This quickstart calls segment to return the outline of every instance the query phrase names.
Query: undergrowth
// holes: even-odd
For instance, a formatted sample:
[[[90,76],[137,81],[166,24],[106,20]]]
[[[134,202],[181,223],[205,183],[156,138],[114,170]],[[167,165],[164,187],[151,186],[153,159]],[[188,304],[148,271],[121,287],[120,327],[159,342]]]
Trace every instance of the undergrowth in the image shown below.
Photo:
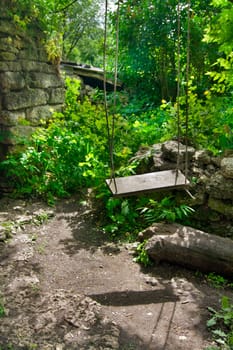
[[[233,282],[228,280],[228,279],[224,277],[213,272],[210,272],[206,277],[207,280],[213,287],[218,288],[232,288],[233,290]]]
[[[213,309],[215,308],[209,307],[208,309],[211,315],[210,319],[207,322],[207,326],[210,330],[217,345],[216,347],[210,347],[205,350],[214,350],[212,349],[221,350],[233,350],[233,304],[227,296],[223,296],[221,300],[220,310]]]
[[[2,296],[1,295],[0,293],[0,318],[5,316],[6,314],[5,308]]]
[[[105,208],[106,206],[106,212],[107,224],[104,228],[106,232],[110,235],[112,239],[123,239],[128,240],[133,239],[133,241],[139,232],[149,225],[155,222],[178,222],[187,223],[188,218],[193,214],[194,210],[189,206],[183,203],[180,203],[175,197],[170,195],[160,199],[151,198],[151,196],[143,196],[135,198],[119,198],[109,197],[106,201]]]
[[[41,125],[32,136],[30,140],[25,141],[24,149],[10,154],[6,160],[0,163],[0,170],[5,173],[11,185],[15,190],[16,195],[42,197],[52,204],[56,198],[67,196],[81,188],[99,186],[102,192],[104,179],[110,175],[109,164],[109,143],[104,104],[99,98],[95,99],[95,94],[90,98],[80,98],[80,83],[77,79],[66,78],[66,92],[65,109],[63,113],[56,113],[47,121],[41,120]],[[162,106],[148,108],[148,110],[133,112],[124,114],[127,103],[124,102],[126,93],[117,93],[116,100],[118,105],[114,112],[114,159],[116,175],[124,176],[133,172],[137,164],[128,162],[141,146],[147,146],[176,137],[177,131],[177,104],[162,100]],[[208,91],[203,98],[197,97],[196,90],[190,83],[189,92],[190,106],[188,135],[189,143],[199,147],[204,147],[216,153],[232,147],[233,107],[231,99],[213,96]],[[180,97],[181,135],[185,128],[185,97]],[[181,207],[174,213],[164,213],[165,217],[171,215],[179,217],[189,208]],[[113,98],[109,94],[109,126],[113,124],[112,103]],[[147,216],[151,213],[151,209],[147,209]]]
[[[135,256],[134,261],[139,263],[146,267],[151,266],[153,264],[152,261],[149,256],[145,248],[145,246],[147,242],[147,240],[144,240],[142,243],[138,244],[137,248],[136,249],[136,258]]]

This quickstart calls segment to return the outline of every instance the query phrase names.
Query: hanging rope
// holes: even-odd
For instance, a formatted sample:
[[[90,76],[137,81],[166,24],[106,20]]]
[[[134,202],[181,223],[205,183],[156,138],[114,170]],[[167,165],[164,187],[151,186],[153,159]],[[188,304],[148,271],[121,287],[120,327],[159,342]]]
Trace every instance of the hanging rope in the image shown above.
[[[188,133],[189,111],[189,104],[188,95],[189,81],[190,59],[190,6],[191,8],[190,0],[188,0],[187,7],[187,36],[186,59],[186,81],[185,106],[185,185],[187,185],[188,167]],[[178,0],[177,11],[177,38],[178,36],[177,45],[177,122],[178,128],[177,132],[178,136],[178,146],[177,157],[176,176],[176,180],[178,176],[178,172],[180,165],[180,148],[181,128],[180,123],[181,125],[180,110],[180,95],[181,73],[181,67],[180,63],[181,53],[181,42],[180,38],[181,34],[181,13],[180,3]],[[187,194],[193,199],[195,198],[186,187]]]
[[[189,82],[190,62],[190,16],[191,4],[190,0],[187,0],[187,40],[186,61],[186,80],[185,107],[185,184],[187,183],[188,169],[188,135],[189,115]],[[186,191],[189,196],[193,199],[195,199],[195,198],[187,188],[186,187]]]
[[[181,135],[180,120],[180,76],[181,71],[180,62],[181,57],[180,50],[181,43],[180,42],[181,20],[180,22],[180,3],[178,0],[177,11],[177,132],[178,144],[177,155],[176,174],[176,181],[178,177],[178,173],[180,166],[180,139]]]
[[[186,147],[185,154],[185,179],[187,179],[188,173],[188,134],[189,114],[189,82],[190,62],[190,6],[191,8],[190,0],[188,0],[187,5],[187,40],[186,59],[186,84],[185,103],[185,149]]]
[[[105,0],[105,10],[104,31],[104,52],[103,57],[104,79],[104,100],[105,116],[107,129],[107,133],[109,152],[110,159],[111,177],[111,181],[113,180],[116,193],[117,191],[117,187],[115,179],[115,170],[113,153],[114,139],[115,115],[113,115],[112,120],[112,124],[110,127],[109,115],[108,111],[107,92],[106,84],[107,78],[107,28],[108,6],[108,0]],[[116,85],[115,80],[115,76],[114,79],[114,97],[115,95],[115,87]],[[115,74],[113,75],[117,75],[117,71],[115,67]]]
[[[116,107],[117,89],[117,84],[118,78],[117,80],[118,74],[118,63],[119,45],[119,21],[120,13],[119,15],[120,10],[120,6],[119,5],[120,1],[117,2],[116,22],[116,36],[115,38],[116,42],[115,51],[114,74],[114,117],[116,113]],[[114,123],[113,123],[112,131],[114,136]],[[113,118],[113,122],[114,121],[115,118]]]

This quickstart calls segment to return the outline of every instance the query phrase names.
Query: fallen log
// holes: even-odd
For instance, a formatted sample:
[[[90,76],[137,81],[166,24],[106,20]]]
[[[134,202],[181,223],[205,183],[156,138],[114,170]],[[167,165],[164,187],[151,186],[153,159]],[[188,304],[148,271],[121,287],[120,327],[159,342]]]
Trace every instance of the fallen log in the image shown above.
[[[162,261],[179,264],[189,268],[206,272],[213,272],[233,278],[233,242],[230,238],[225,238],[211,234],[186,226],[174,224],[155,224],[141,233],[144,238],[150,237],[150,232],[152,236],[148,240],[144,248],[148,254],[154,261],[158,263]]]

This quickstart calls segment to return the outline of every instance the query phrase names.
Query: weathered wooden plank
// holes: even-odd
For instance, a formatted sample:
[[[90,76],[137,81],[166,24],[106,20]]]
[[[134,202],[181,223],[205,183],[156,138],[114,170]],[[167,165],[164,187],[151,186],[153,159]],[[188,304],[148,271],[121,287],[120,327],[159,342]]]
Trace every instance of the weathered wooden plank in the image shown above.
[[[162,171],[129,176],[125,177],[121,177],[115,178],[115,182],[113,179],[107,179],[106,182],[109,188],[114,196],[124,196],[131,195],[148,192],[157,191],[165,189],[182,188],[188,185],[190,183],[180,171],[172,170],[165,170],[167,171]]]

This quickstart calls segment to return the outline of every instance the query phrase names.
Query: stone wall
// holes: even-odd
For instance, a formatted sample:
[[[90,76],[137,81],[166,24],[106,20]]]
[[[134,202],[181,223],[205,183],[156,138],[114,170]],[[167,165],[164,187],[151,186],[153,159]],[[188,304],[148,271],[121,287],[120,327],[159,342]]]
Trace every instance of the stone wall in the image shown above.
[[[194,218],[195,222],[208,230],[208,226],[211,232],[221,233],[225,236],[233,237],[233,151],[227,151],[221,156],[216,157],[208,151],[204,150],[196,150],[192,147],[188,147],[187,151],[188,159],[188,178],[190,182],[189,189],[194,198],[189,197],[184,191],[185,199],[185,203],[189,203],[196,211]],[[151,147],[141,149],[133,159],[137,159],[139,162],[138,173],[176,169],[177,165],[178,146],[177,141],[168,141],[161,144],[156,144]],[[185,167],[186,149],[184,145],[180,144],[179,156],[180,160],[179,168],[184,171]],[[172,194],[180,196],[179,190]]]
[[[42,120],[47,120],[53,111],[57,111],[62,109],[64,100],[64,82],[60,75],[57,67],[49,62],[47,56],[44,46],[41,33],[32,32],[27,32],[18,26],[11,20],[2,14],[0,17],[0,160],[4,159],[5,156],[9,150],[22,142],[22,138],[27,137],[40,125]]]

